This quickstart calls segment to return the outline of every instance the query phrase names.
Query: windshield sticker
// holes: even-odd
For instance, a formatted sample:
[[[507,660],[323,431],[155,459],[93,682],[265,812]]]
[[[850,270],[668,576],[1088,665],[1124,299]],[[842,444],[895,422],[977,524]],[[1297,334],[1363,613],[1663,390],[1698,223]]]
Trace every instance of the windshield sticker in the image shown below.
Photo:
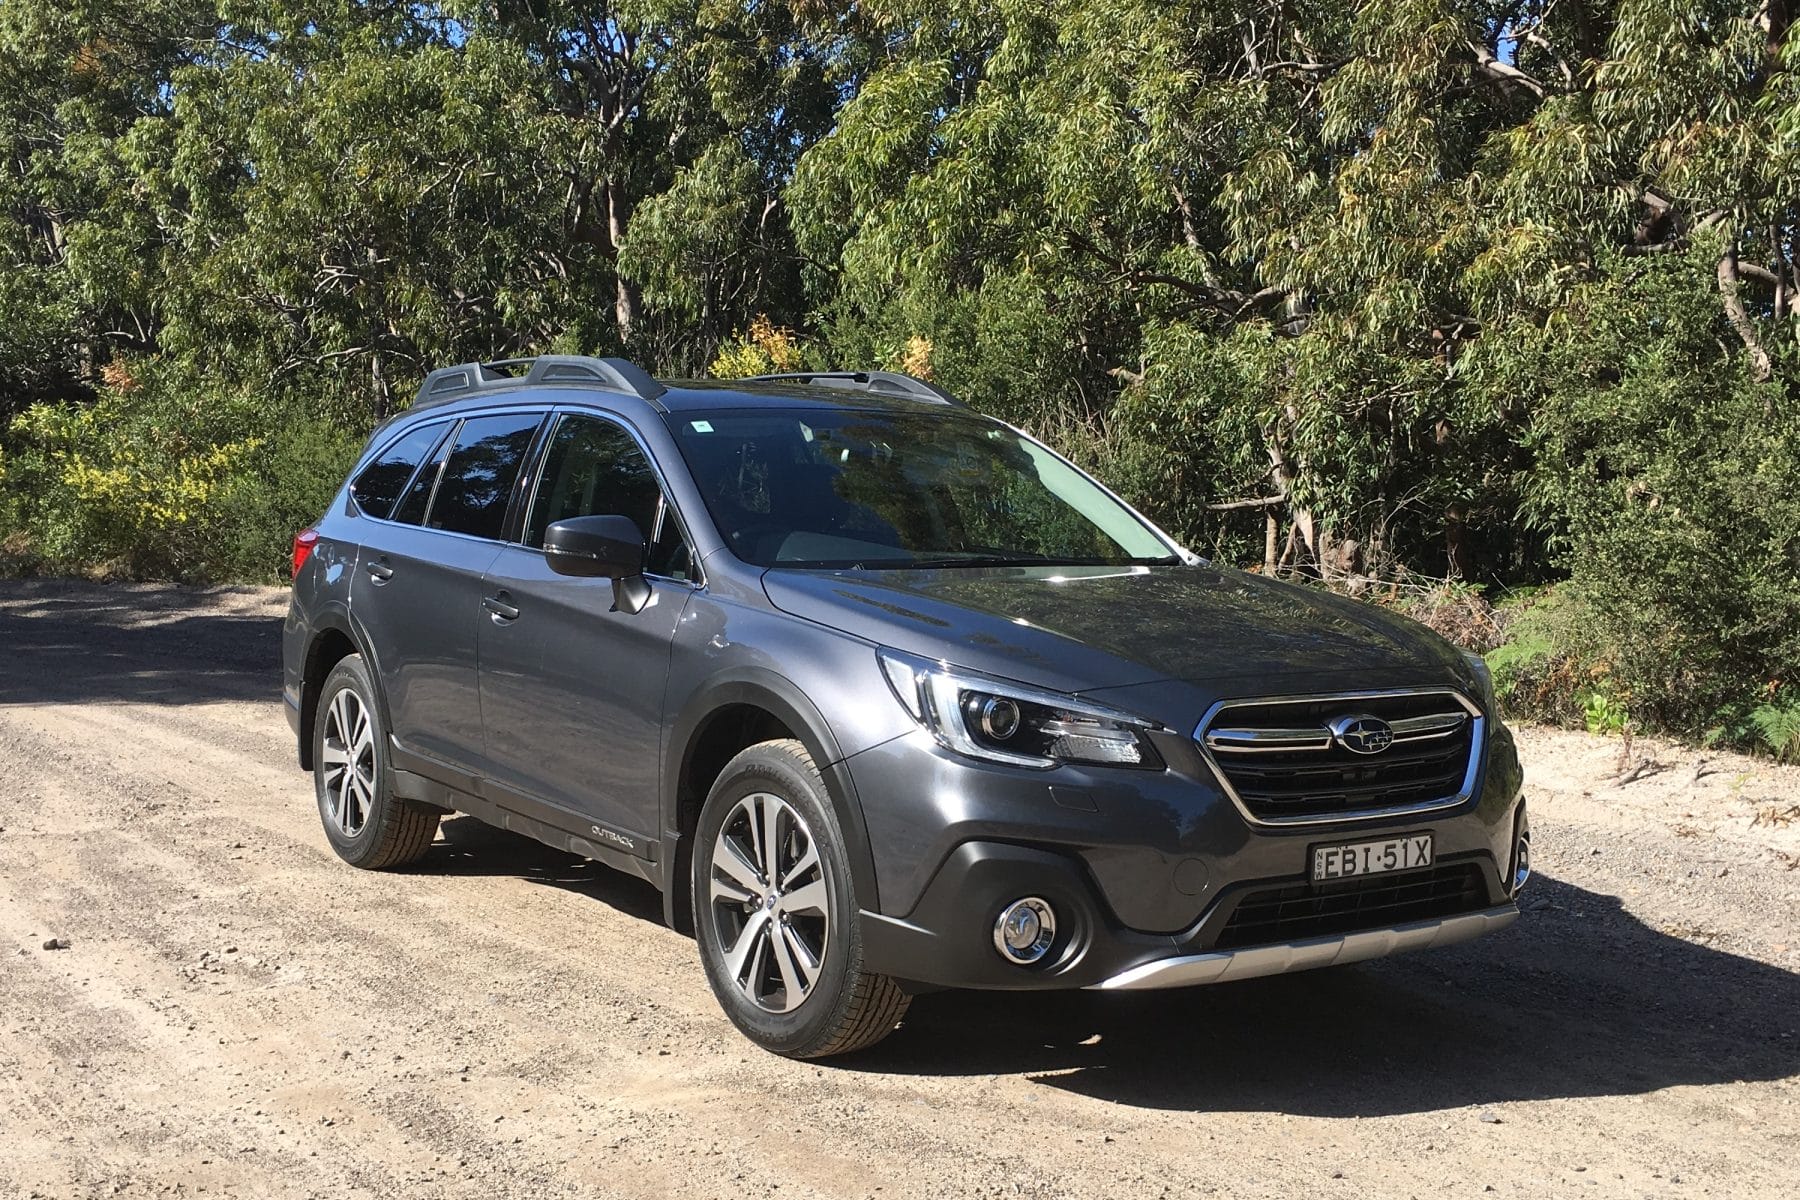
[[[709,420],[695,420],[690,423],[690,428],[697,433],[709,433],[713,432],[713,428]]]

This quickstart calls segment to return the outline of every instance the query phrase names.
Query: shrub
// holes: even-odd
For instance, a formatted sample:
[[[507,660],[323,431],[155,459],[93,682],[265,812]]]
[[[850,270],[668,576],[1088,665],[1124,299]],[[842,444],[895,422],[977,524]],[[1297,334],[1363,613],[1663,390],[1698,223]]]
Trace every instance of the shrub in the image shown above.
[[[152,367],[143,379],[119,374],[89,404],[35,404],[13,419],[7,432],[12,443],[0,481],[16,541],[8,557],[45,570],[97,570],[131,577],[188,580],[277,578],[294,530],[317,517],[356,450],[357,443],[290,405],[271,406],[250,396],[208,394],[159,378]]]
[[[293,533],[317,521],[349,470],[363,440],[318,420],[297,420],[269,433],[246,465],[248,469],[235,476],[218,501],[224,531],[210,575],[215,578],[278,581],[286,579]]]
[[[713,378],[741,378],[762,374],[792,372],[802,369],[803,357],[800,344],[792,329],[777,328],[766,315],[760,314],[752,320],[748,329],[721,346],[707,369]]]
[[[1507,596],[1496,608],[1496,622],[1505,628],[1504,638],[1483,655],[1494,680],[1496,693],[1507,716],[1568,726],[1585,724],[1587,697],[1610,683],[1608,667],[1598,659],[1587,633],[1592,613],[1576,588],[1566,585]]]
[[[1551,382],[1528,435],[1536,457],[1528,490],[1533,516],[1553,534],[1581,604],[1586,663],[1604,666],[1607,694],[1645,728],[1738,742],[1750,736],[1749,714],[1771,694],[1800,685],[1800,447],[1793,401],[1778,383],[1757,383],[1724,353],[1715,295],[1647,267],[1624,295],[1598,295],[1584,336],[1553,339],[1544,353],[1542,376]]]
[[[1782,704],[1770,703],[1759,706],[1750,713],[1750,721],[1764,743],[1779,759],[1800,761],[1800,701]]]
[[[1366,590],[1364,594],[1378,603],[1392,607],[1463,648],[1484,655],[1505,642],[1507,612],[1486,600],[1483,588],[1460,580],[1401,580]]]

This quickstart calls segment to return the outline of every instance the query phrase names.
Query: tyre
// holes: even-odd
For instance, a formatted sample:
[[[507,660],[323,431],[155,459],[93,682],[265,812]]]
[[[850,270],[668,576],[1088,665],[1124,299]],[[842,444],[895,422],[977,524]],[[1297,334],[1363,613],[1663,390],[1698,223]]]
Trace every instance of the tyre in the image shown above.
[[[891,978],[864,971],[856,900],[842,836],[819,772],[801,742],[781,739],[752,746],[731,759],[714,784],[700,815],[693,857],[693,903],[700,954],[712,990],[732,1022],[755,1043],[775,1053],[796,1058],[818,1058],[863,1049],[888,1036],[902,1017],[910,999]]]
[[[368,670],[360,655],[349,655],[337,663],[327,677],[317,702],[313,734],[313,756],[316,797],[324,829],[334,851],[347,862],[362,869],[390,869],[419,861],[436,837],[440,811],[395,797],[391,790],[392,775],[386,737]]]

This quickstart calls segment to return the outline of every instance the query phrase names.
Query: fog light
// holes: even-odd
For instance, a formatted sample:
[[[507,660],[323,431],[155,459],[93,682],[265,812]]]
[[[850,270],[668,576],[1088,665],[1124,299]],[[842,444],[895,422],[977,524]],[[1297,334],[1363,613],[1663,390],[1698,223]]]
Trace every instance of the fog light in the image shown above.
[[[1056,927],[1054,913],[1047,901],[1029,896],[1009,904],[1000,914],[994,929],[994,944],[1000,954],[1013,963],[1025,965],[1037,962],[1047,954],[1054,942]]]

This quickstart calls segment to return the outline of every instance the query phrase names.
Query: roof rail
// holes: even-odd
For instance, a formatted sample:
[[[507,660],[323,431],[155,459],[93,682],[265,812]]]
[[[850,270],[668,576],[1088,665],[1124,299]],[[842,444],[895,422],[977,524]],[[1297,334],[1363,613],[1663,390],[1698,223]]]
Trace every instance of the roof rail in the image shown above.
[[[960,407],[962,403],[949,393],[931,383],[903,373],[877,370],[846,372],[796,372],[758,375],[739,381],[749,383],[793,383],[908,395],[913,398]]]
[[[446,402],[490,390],[537,385],[572,384],[585,385],[639,397],[661,408],[656,400],[667,390],[639,367],[623,358],[600,358],[572,355],[541,355],[534,358],[509,359],[485,363],[474,362],[433,370],[424,380],[413,402],[414,408]],[[521,377],[509,368],[529,367]]]

